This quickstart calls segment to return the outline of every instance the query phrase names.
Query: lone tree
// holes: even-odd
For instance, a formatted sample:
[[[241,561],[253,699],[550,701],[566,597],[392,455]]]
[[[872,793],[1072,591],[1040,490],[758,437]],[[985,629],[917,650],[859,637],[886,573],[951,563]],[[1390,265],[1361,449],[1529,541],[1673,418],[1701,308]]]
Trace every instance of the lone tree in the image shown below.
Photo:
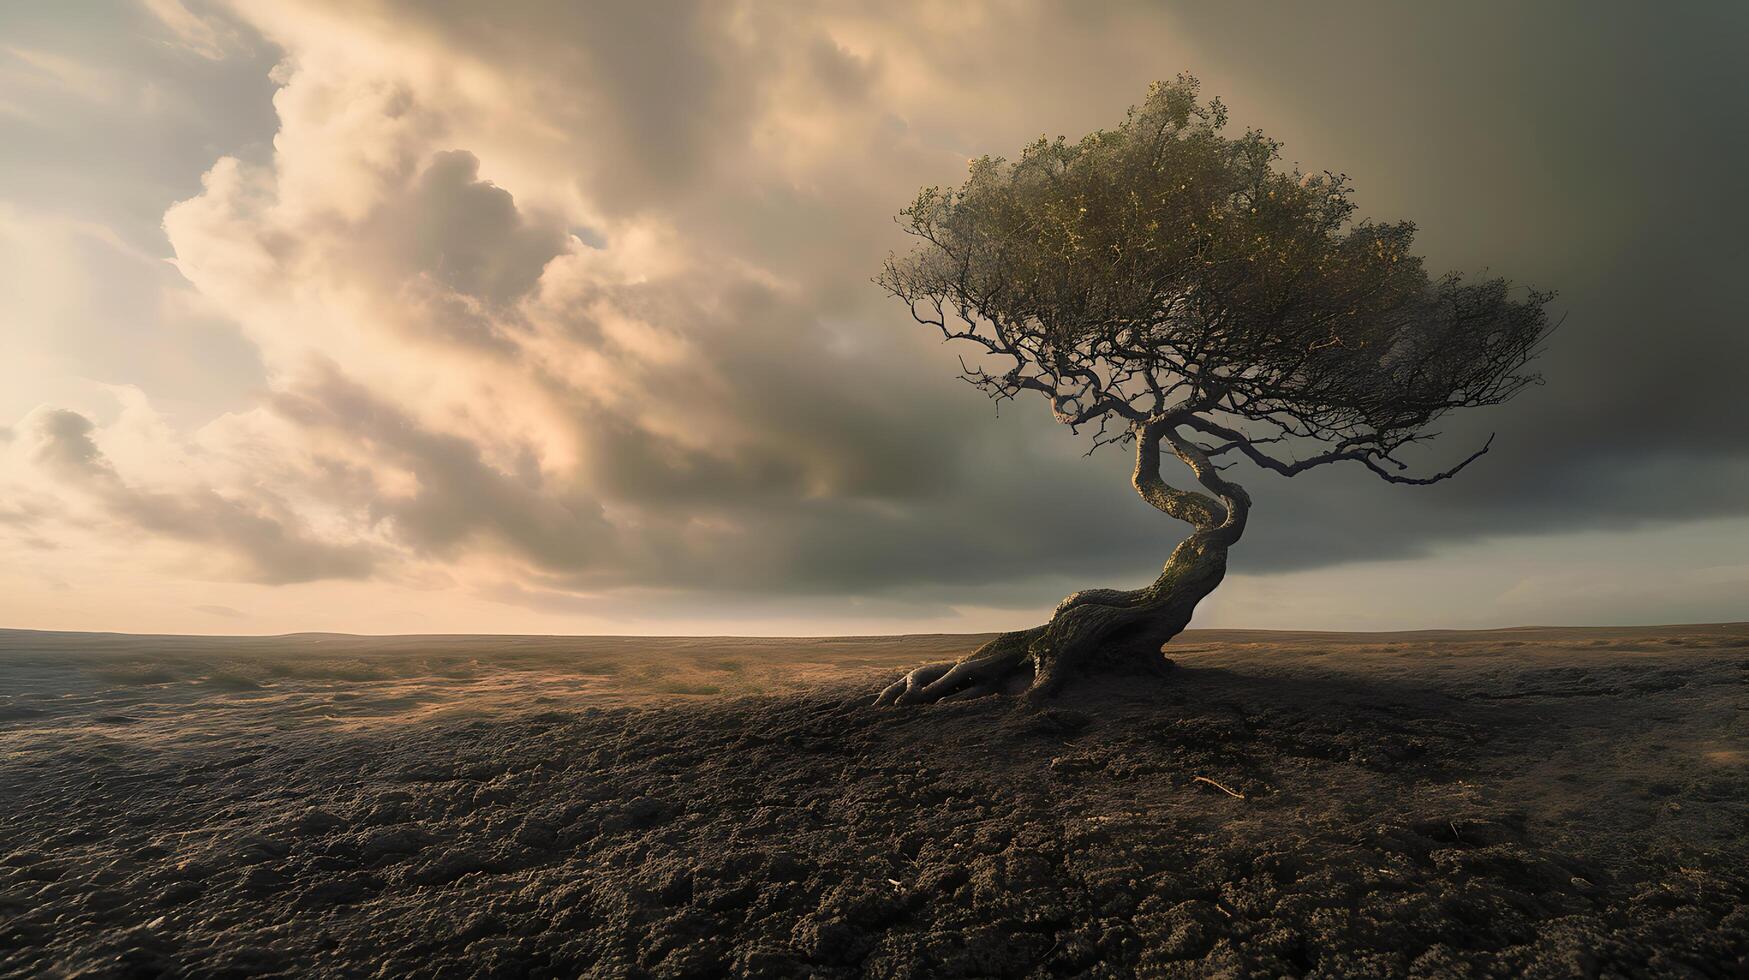
[[[1467,282],[1455,272],[1432,278],[1411,251],[1414,224],[1355,221],[1345,176],[1278,170],[1279,144],[1254,130],[1229,138],[1220,100],[1200,101],[1195,78],[1157,84],[1119,127],[1073,142],[1039,139],[1016,160],[976,159],[962,188],[925,188],[900,219],[918,245],[908,257],[890,259],[876,282],[908,304],[915,318],[974,351],[973,362],[961,359],[962,377],[998,401],[1036,392],[1073,431],[1092,426],[1093,446],[1134,443],[1134,487],[1145,502],[1192,527],[1154,582],[1138,590],[1091,589],[1067,596],[1044,625],[1000,635],[960,661],[920,666],[881,692],[878,704],[910,704],[1009,692],[1047,698],[1076,672],[1168,665],[1161,650],[1225,576],[1228,550],[1244,533],[1251,500],[1214,460],[1233,455],[1288,477],[1325,464],[1353,462],[1391,483],[1428,484],[1450,478],[1489,449],[1486,444],[1448,470],[1418,477],[1397,456],[1405,446],[1434,437],[1427,426],[1453,409],[1499,404],[1540,378],[1526,369],[1549,330],[1546,291],[1515,297],[1505,279]],[[1162,444],[1187,467],[1202,491],[1174,488],[1161,475]]]

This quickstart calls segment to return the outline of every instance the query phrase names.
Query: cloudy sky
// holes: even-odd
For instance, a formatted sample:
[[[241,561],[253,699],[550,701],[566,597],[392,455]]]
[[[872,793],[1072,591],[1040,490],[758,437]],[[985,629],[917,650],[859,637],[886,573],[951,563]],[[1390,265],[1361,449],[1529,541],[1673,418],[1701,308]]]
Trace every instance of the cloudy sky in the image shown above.
[[[969,157],[1116,123],[1152,82],[1188,70],[1230,105],[1234,122],[1283,139],[1287,162],[1350,174],[1364,215],[1416,219],[1429,263],[1560,290],[1545,385],[1473,418],[1452,419],[1424,459],[1448,463],[1496,430],[1495,450],[1453,482],[1415,489],[1326,468],[1289,480],[1236,468],[1258,504],[1227,585],[1199,612],[1198,625],[1359,629],[1749,619],[1749,333],[1744,322],[1749,8],[1725,4],[809,4],[407,0],[84,0],[0,6],[0,626],[214,633],[306,630],[804,634],[979,630],[1030,625],[1073,588],[1146,582],[1182,531],[1133,496],[1121,450],[1093,455],[1037,403],[994,407],[954,377],[954,357],[869,282],[886,253],[905,244],[891,217],[923,185],[961,180]]]

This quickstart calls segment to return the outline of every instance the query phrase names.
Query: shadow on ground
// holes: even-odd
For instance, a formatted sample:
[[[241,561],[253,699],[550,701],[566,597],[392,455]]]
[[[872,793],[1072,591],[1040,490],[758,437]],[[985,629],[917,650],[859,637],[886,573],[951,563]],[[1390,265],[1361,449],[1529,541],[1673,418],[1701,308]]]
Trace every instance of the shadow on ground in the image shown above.
[[[273,693],[233,686],[222,707],[251,722],[231,727],[210,703],[184,728],[132,737],[127,713],[86,717],[79,728],[51,710],[0,724],[0,972],[20,975],[963,976],[1743,976],[1749,963],[1749,782],[1743,754],[1749,655],[1736,628],[1686,645],[1615,638],[1593,649],[1574,639],[1559,654],[1418,638],[1347,647],[1322,640],[1195,639],[1170,680],[1083,685],[1046,713],[1021,714],[997,699],[906,710],[873,710],[873,674],[793,694],[496,710],[490,718],[438,713],[376,726],[275,724]]]

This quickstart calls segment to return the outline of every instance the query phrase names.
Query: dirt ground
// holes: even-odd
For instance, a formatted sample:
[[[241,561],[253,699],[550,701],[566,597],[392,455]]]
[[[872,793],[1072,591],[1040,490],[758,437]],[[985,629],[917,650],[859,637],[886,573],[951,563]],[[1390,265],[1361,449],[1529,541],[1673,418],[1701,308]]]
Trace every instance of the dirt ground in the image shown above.
[[[0,974],[12,976],[551,976],[658,977],[1749,976],[1749,623],[1723,626],[1345,634],[1190,631],[1172,645],[1173,676],[1080,685],[1046,713],[1020,713],[1001,700],[877,711],[872,694],[900,668],[970,650],[978,636],[806,640],[297,636],[262,640],[0,632]]]

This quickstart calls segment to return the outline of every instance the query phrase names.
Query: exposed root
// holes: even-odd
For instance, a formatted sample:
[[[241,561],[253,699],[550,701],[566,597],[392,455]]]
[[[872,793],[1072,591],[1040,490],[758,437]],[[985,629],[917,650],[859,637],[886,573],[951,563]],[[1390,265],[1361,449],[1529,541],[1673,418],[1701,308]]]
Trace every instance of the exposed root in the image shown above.
[[[1143,670],[1162,677],[1174,665],[1162,654],[1163,646],[1188,625],[1196,605],[1220,583],[1226,568],[1226,539],[1213,531],[1202,531],[1181,542],[1154,584],[1138,590],[1090,589],[1073,594],[1060,603],[1048,623],[1031,629],[1002,634],[959,662],[932,663],[915,669],[884,689],[875,701],[878,706],[923,704],[1003,693],[1021,693],[1034,705],[1052,698],[1074,676],[1090,672]]]
[[[883,690],[876,700],[877,706],[906,705],[968,699],[1010,691],[1029,682],[1032,674],[1030,643],[1045,628],[1041,628],[1002,635],[962,661],[929,664],[916,668]]]

